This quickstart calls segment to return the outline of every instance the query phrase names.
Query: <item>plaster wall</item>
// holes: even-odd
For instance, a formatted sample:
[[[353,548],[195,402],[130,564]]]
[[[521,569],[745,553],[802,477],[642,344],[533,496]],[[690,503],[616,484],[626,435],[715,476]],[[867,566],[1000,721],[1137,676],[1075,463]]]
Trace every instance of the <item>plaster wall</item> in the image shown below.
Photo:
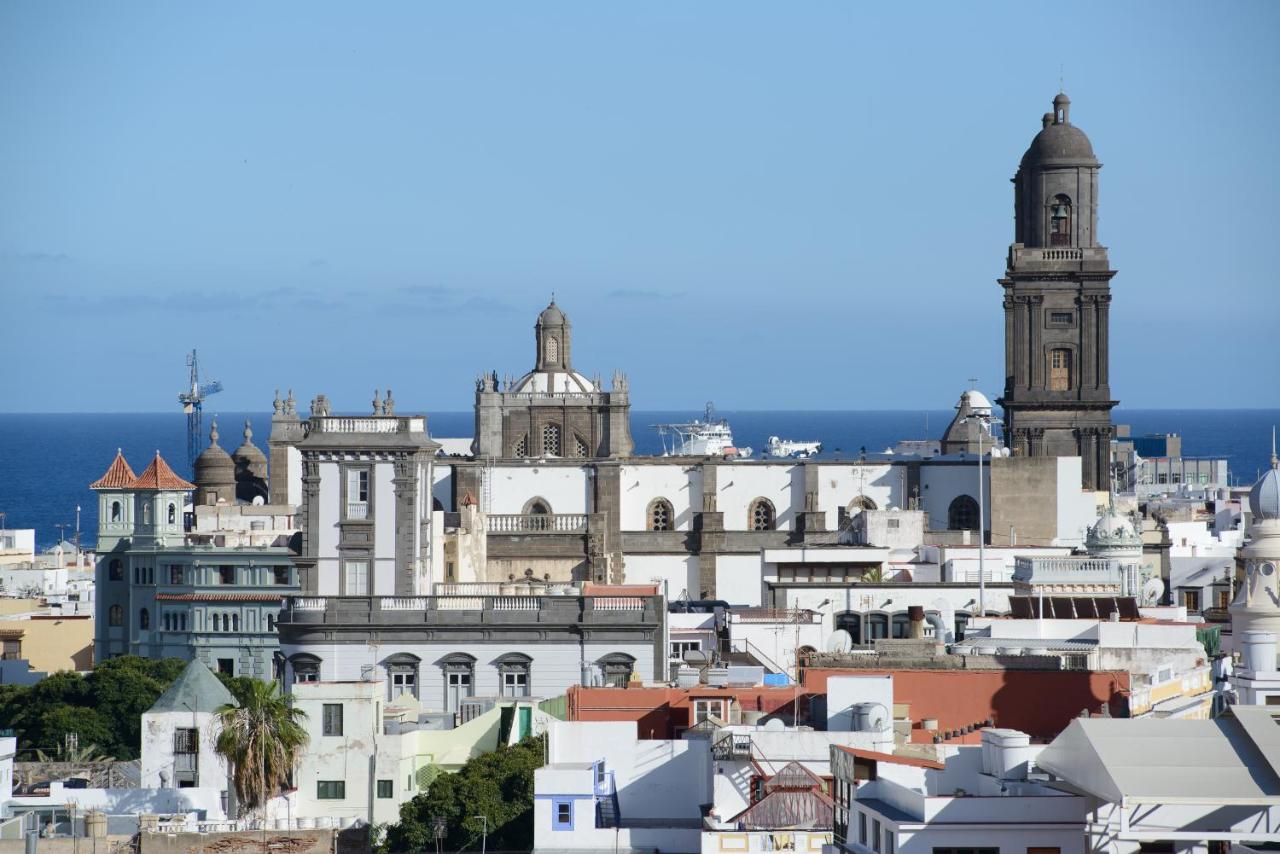
[[[803,467],[794,463],[782,464],[742,463],[718,465],[717,474],[717,508],[723,515],[725,530],[732,531],[750,530],[749,507],[756,498],[766,498],[774,505],[776,516],[776,530],[792,530],[794,526],[795,510],[804,506]]]
[[[553,514],[578,514],[587,512],[590,483],[586,468],[561,465],[539,465],[535,462],[517,465],[495,466],[492,471],[491,505],[487,512],[494,514],[518,514],[523,512],[526,504],[535,497],[540,497],[548,503]]]
[[[621,495],[620,526],[622,531],[643,531],[648,529],[647,509],[651,501],[660,497],[670,502],[674,511],[675,530],[688,531],[692,527],[693,513],[701,510],[701,467],[673,463],[665,465],[621,465],[619,478]]]
[[[840,508],[847,508],[857,496],[862,495],[874,502],[877,508],[883,510],[891,506],[903,507],[905,468],[878,463],[860,464],[824,464],[819,467],[818,486],[818,507],[824,513],[826,530],[835,530],[838,524]]]
[[[624,582],[631,584],[643,584],[652,582],[656,579],[666,583],[667,597],[672,600],[678,599],[685,595],[695,599],[698,588],[698,565],[699,559],[697,555],[666,555],[636,554],[632,553],[624,556]]]
[[[943,465],[925,465],[920,467],[920,507],[926,514],[928,531],[944,531],[948,529],[948,513],[951,503],[961,495],[967,495],[978,501],[978,483],[977,460],[976,455],[971,462]],[[984,463],[983,467],[985,520],[989,531],[991,524],[990,468]]]

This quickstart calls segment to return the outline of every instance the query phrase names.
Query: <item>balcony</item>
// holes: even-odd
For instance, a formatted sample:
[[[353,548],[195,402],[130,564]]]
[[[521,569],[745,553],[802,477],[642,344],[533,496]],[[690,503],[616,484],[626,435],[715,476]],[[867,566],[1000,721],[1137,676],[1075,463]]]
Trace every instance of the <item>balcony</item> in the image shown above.
[[[440,595],[369,597],[356,596],[322,597],[286,596],[279,621],[281,626],[348,626],[367,629],[371,625],[397,625],[444,626],[536,624],[657,625],[660,617],[661,596],[587,597],[570,595]]]
[[[346,520],[364,520],[368,518],[368,511],[369,507],[367,502],[348,502],[346,506]]]
[[[369,434],[426,433],[426,419],[422,416],[389,416],[357,417],[313,416],[308,423],[308,433],[343,434]]]
[[[1026,247],[1020,244],[1014,244],[1010,249],[1007,262],[1010,271],[1023,272],[1050,272],[1101,271],[1109,269],[1108,250],[1104,247],[1078,247],[1062,246],[1040,247]]]
[[[587,514],[492,514],[487,517],[487,533],[520,534],[533,534],[584,533],[587,529]]]

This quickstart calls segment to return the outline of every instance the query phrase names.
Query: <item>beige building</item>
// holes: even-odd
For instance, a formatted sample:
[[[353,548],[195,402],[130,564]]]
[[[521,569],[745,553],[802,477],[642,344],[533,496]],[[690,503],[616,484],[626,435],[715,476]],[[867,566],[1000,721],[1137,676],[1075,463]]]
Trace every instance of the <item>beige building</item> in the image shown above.
[[[32,671],[50,673],[64,670],[87,671],[93,668],[93,644],[94,622],[92,616],[64,616],[48,614],[36,614],[28,617],[0,619],[0,639],[4,661],[27,660]]]

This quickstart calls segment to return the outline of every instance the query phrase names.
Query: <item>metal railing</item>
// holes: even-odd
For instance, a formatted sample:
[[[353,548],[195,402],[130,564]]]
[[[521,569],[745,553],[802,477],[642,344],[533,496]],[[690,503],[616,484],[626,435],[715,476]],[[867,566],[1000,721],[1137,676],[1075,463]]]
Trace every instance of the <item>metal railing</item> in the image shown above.
[[[492,533],[573,533],[585,531],[587,527],[587,514],[492,514],[487,517],[487,532]]]

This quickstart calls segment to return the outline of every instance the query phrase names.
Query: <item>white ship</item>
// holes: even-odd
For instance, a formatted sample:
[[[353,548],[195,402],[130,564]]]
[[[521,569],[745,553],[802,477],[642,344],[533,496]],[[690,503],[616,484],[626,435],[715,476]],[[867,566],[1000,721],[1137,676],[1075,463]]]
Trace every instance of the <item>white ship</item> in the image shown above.
[[[765,455],[773,457],[790,457],[802,459],[821,453],[822,447],[821,442],[804,442],[780,439],[776,436],[769,436],[766,446]]]
[[[663,444],[663,456],[709,456],[739,458],[747,458],[753,453],[751,448],[739,448],[734,445],[732,432],[727,421],[715,417],[713,403],[707,402],[703,421],[695,419],[690,422],[653,425],[658,432]]]

